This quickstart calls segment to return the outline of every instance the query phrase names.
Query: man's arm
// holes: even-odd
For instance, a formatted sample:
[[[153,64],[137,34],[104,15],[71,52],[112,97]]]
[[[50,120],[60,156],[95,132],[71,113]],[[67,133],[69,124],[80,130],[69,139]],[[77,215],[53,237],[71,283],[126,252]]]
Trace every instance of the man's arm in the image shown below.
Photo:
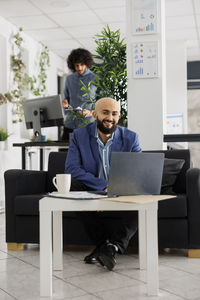
[[[135,139],[132,147],[131,152],[142,152],[142,148],[141,150],[139,143],[138,134],[135,134]]]
[[[68,101],[61,104],[63,104],[64,107],[65,103],[67,107],[68,106],[70,102],[70,98],[68,86],[68,77],[66,77],[65,81],[64,92],[64,96],[66,98],[62,101]]]
[[[82,159],[78,140],[75,132],[72,137],[66,160],[65,167],[65,173],[70,173],[72,177],[78,180],[87,186],[95,190],[99,191],[104,190],[108,183],[108,181],[97,177],[93,174],[85,169],[83,165],[83,159]],[[90,160],[90,157],[88,157],[88,160]]]

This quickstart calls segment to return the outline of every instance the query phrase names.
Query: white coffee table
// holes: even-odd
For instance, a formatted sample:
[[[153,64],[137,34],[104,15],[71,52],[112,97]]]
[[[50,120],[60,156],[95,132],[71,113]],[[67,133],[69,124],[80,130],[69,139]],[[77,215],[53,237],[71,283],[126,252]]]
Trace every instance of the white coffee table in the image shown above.
[[[42,198],[39,203],[40,217],[40,295],[46,297],[52,296],[52,248],[53,250],[53,270],[63,270],[62,252],[63,250],[62,229],[62,211],[124,211],[122,210],[138,211],[139,219],[139,263],[140,269],[147,269],[147,287],[148,295],[157,295],[159,286],[158,275],[158,245],[157,222],[157,213],[158,201],[166,199],[173,198],[173,196],[157,195],[140,195],[138,196],[123,196],[115,198],[110,198],[94,200],[75,200],[58,198],[46,197]],[[52,234],[53,236],[53,245],[52,242]]]

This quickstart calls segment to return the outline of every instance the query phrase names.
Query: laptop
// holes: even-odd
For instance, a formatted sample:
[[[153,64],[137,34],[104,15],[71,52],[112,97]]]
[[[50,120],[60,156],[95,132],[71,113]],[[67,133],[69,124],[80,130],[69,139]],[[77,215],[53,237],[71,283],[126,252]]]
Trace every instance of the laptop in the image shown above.
[[[112,152],[111,155],[110,172],[109,177],[108,192],[108,196],[111,195],[121,196],[126,195],[131,195],[160,194],[161,185],[163,169],[164,159],[164,154],[162,153],[123,152],[122,152]]]
[[[108,188],[108,192],[99,191],[83,192],[70,192],[66,195],[57,195],[59,197],[74,199],[96,199],[104,197],[113,197],[127,195],[131,195],[160,194],[164,160],[164,153],[158,153],[116,152],[112,152],[111,157],[109,177]],[[56,197],[56,193],[50,193],[52,194]]]

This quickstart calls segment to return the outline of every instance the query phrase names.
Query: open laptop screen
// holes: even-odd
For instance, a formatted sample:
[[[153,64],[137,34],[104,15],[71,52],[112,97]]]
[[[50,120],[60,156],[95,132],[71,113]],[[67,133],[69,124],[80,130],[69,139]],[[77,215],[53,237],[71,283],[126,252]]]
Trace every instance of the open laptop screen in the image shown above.
[[[111,155],[110,169],[108,189],[108,195],[129,195],[160,194],[161,185],[163,169],[164,159],[164,153],[154,153],[120,152],[112,152]]]

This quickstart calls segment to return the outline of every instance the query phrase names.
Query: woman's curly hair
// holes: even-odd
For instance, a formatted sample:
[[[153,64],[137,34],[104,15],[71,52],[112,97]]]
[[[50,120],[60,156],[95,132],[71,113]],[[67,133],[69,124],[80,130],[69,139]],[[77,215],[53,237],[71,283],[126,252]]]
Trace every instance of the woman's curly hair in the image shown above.
[[[67,63],[68,67],[71,71],[75,71],[75,64],[80,63],[81,63],[85,64],[89,69],[93,63],[93,61],[92,54],[87,50],[82,48],[78,48],[73,50],[72,50],[67,59]]]

